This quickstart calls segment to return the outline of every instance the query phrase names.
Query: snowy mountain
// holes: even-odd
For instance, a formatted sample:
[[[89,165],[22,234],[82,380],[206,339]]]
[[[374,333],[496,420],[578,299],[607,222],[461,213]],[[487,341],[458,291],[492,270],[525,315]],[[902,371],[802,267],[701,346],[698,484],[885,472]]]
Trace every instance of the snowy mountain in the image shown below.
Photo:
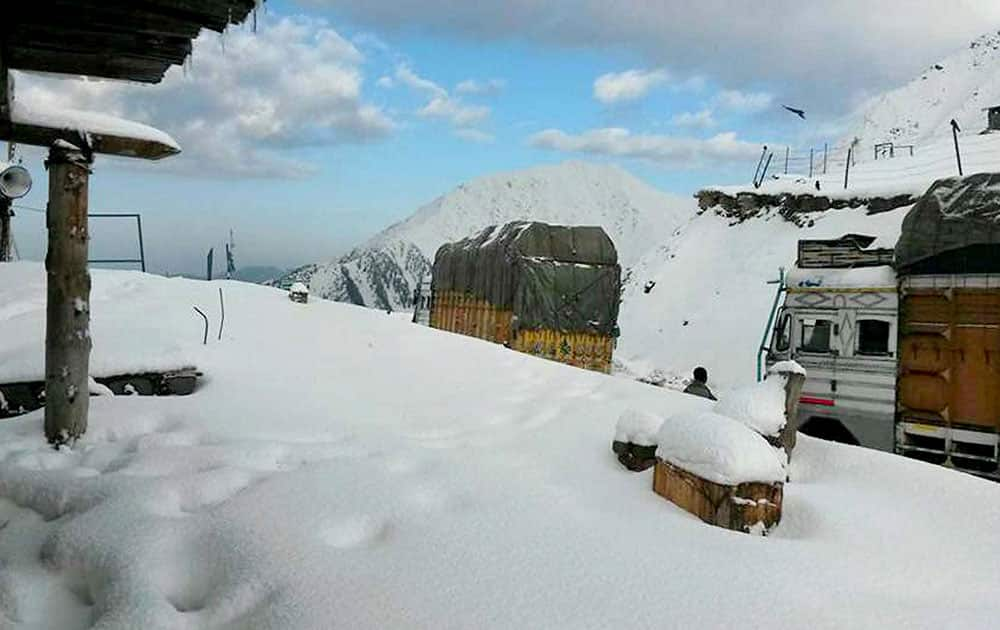
[[[870,99],[860,108],[859,123],[847,139],[858,137],[867,152],[876,143],[890,141],[898,143],[920,145],[949,135],[951,118],[958,122],[963,132],[978,133],[986,128],[986,115],[982,108],[1000,105],[1000,32],[993,32],[977,38],[968,47],[929,67],[918,77],[906,85]]]
[[[424,275],[428,273],[436,250],[442,243],[463,238],[487,226],[520,219],[531,219],[560,224],[599,225],[607,230],[616,244],[622,264],[627,267],[695,212],[693,200],[664,193],[645,184],[624,170],[615,166],[572,161],[482,177],[463,184],[419,209],[409,218],[390,227],[336,261],[299,267],[275,283],[285,287],[296,281],[308,283],[313,295],[383,309],[408,307],[413,290]]]

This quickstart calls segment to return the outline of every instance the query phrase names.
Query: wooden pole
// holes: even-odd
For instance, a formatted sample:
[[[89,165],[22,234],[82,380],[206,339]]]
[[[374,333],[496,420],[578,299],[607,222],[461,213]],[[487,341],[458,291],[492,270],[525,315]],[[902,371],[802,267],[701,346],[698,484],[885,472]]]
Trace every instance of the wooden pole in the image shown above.
[[[845,191],[848,187],[849,172],[851,164],[852,158],[853,147],[849,147],[845,166],[844,185]]]
[[[46,257],[47,283],[47,316],[45,370],[46,375],[44,425],[46,437],[53,446],[71,444],[86,431],[89,405],[89,357],[91,348],[89,306],[91,282],[87,266],[88,250],[88,186],[91,158],[76,147],[63,142],[57,142],[50,150],[46,166],[49,171],[49,199],[47,211],[48,249]]]
[[[12,260],[11,235],[11,200],[0,196],[0,262],[8,262]]]

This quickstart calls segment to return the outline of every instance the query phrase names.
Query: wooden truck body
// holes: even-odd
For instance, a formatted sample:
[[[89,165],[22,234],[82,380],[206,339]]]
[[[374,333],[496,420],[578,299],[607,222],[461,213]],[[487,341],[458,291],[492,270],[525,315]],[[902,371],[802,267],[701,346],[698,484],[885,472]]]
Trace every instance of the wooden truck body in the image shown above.
[[[515,222],[500,226],[492,226],[467,239],[443,245],[437,252],[432,273],[429,326],[502,344],[516,350],[596,371],[609,372],[617,333],[617,318],[620,295],[620,269],[613,243],[601,228],[554,226],[536,222]]]

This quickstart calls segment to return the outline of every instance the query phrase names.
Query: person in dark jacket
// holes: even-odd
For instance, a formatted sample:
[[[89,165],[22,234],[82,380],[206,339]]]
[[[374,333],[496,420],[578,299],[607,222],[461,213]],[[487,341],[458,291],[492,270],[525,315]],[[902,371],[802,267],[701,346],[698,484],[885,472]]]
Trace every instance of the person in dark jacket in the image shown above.
[[[696,367],[693,373],[693,381],[684,389],[684,393],[700,396],[714,401],[717,399],[707,385],[708,376],[707,371],[704,367]]]

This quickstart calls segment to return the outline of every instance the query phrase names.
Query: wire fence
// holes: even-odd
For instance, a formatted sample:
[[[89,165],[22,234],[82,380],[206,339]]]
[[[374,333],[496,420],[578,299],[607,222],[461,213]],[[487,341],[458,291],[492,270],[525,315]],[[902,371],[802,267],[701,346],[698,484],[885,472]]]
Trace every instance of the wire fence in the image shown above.
[[[935,178],[958,173],[956,154],[951,145],[952,138],[948,135],[925,145],[889,142],[864,145],[856,141],[844,141],[805,148],[794,148],[790,146],[765,147],[757,164],[753,181],[756,188],[768,177],[783,175],[829,180],[832,176],[844,177],[845,186],[888,184],[900,179]],[[995,140],[978,133],[964,133],[957,136],[962,163],[966,166],[965,171],[1000,170],[1000,140]],[[865,168],[854,169],[861,162]]]

